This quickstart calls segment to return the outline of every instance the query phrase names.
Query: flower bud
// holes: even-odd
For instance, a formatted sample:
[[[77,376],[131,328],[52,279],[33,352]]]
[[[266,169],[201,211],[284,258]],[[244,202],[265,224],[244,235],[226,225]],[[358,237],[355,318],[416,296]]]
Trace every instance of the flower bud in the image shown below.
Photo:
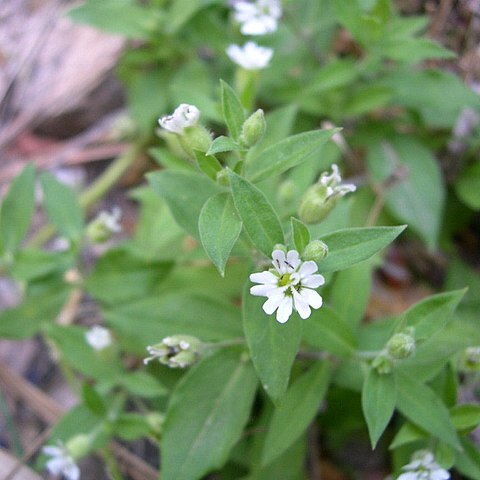
[[[242,131],[240,139],[246,146],[250,147],[254,145],[260,141],[264,134],[266,129],[266,124],[263,109],[259,109],[251,115],[244,123],[242,127]]]
[[[312,260],[316,262],[320,261],[328,255],[328,247],[325,243],[320,240],[313,240],[306,246],[303,252],[302,257],[303,260],[306,261]]]
[[[216,180],[218,184],[222,186],[229,187],[230,183],[228,169],[224,168],[222,169],[216,173]]]
[[[480,349],[479,345],[474,347],[469,347],[464,351],[462,360],[463,366],[465,370],[480,370]]]
[[[103,243],[110,239],[114,233],[117,233],[121,231],[121,226],[119,222],[122,213],[120,208],[114,207],[111,213],[105,211],[101,211],[94,220],[93,220],[87,225],[86,234],[90,241],[95,244]]]
[[[415,340],[413,336],[406,333],[396,333],[391,337],[386,346],[387,351],[390,356],[395,360],[399,360],[407,358],[412,355],[415,351]]]
[[[153,412],[146,415],[146,420],[153,432],[158,435],[161,435],[163,429],[163,425],[165,420],[165,416],[162,414],[155,412]]]
[[[339,199],[348,193],[357,190],[354,184],[339,184],[342,180],[337,165],[333,164],[331,175],[326,172],[322,173],[317,183],[310,187],[304,195],[298,212],[300,218],[304,223],[311,224],[319,223],[324,220],[335,206]]]
[[[78,434],[73,437],[66,442],[65,447],[66,449],[73,459],[78,459],[84,456],[89,452],[91,448],[92,440],[91,436],[86,434]]]
[[[159,362],[172,368],[185,368],[192,365],[198,361],[202,354],[203,346],[201,341],[195,337],[184,335],[175,335],[170,337],[166,337],[159,343],[155,345],[147,347],[147,351],[151,356],[144,359],[144,364],[148,364],[151,360],[158,359]]]
[[[380,374],[388,374],[392,372],[394,365],[394,361],[387,352],[382,352],[372,361],[372,367]]]
[[[275,244],[272,251],[279,250],[285,252],[283,253],[287,253],[287,247],[283,244]]]

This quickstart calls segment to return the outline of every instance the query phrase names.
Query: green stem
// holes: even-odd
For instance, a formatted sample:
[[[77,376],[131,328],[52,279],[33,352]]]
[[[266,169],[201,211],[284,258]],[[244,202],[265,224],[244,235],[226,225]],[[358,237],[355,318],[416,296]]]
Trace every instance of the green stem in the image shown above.
[[[145,142],[141,141],[133,145],[122,155],[115,159],[98,179],[94,182],[80,195],[79,200],[80,205],[84,210],[88,210],[91,206],[106,194],[118,181],[132,164],[145,146]],[[29,241],[28,246],[34,248],[38,248],[51,238],[55,232],[53,225],[46,225]]]
[[[101,451],[101,455],[104,461],[109,474],[113,480],[125,480],[121,472],[120,468],[116,459],[112,452],[107,447]]]

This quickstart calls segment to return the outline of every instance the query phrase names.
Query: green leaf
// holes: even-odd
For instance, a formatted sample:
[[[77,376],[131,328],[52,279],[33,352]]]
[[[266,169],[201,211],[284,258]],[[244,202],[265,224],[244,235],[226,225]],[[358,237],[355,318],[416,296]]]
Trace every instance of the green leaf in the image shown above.
[[[148,39],[149,35],[147,26],[151,25],[153,10],[140,7],[134,0],[88,0],[87,2],[69,11],[69,16],[75,21],[81,23],[85,23],[99,29],[130,38]]]
[[[410,422],[405,422],[399,430],[390,444],[389,447],[390,450],[394,450],[403,445],[421,440],[426,440],[430,436],[424,430]]]
[[[455,183],[455,190],[460,199],[469,207],[475,210],[480,210],[480,161],[476,161],[476,162],[464,169],[463,171],[457,179]]]
[[[96,415],[100,416],[104,416],[107,412],[107,408],[104,400],[96,390],[93,386],[86,382],[84,382],[82,388],[82,398],[84,403],[90,411]]]
[[[118,383],[123,386],[132,393],[141,397],[148,398],[156,397],[165,395],[168,393],[166,388],[155,378],[151,375],[142,371],[123,373],[118,377]]]
[[[286,324],[281,324],[272,316],[267,316],[261,308],[266,299],[253,296],[249,293],[249,286],[247,282],[243,295],[243,320],[244,330],[248,346],[250,350],[252,360],[263,387],[275,404],[279,404],[287,389],[291,367],[298,351],[302,333],[302,322],[298,315],[293,315]]]
[[[456,452],[455,467],[458,471],[467,477],[476,480],[480,480],[480,453],[478,447],[474,442],[467,438],[463,438],[461,439],[463,450],[462,452]]]
[[[223,116],[231,136],[236,141],[238,141],[241,133],[243,124],[245,120],[245,112],[239,98],[235,92],[227,83],[220,79],[221,87],[221,103]]]
[[[113,427],[115,434],[122,438],[124,440],[130,441],[146,437],[151,432],[151,427],[144,414],[130,413],[122,413],[117,419],[114,424]]]
[[[253,368],[241,358],[239,352],[227,349],[218,352],[191,369],[176,386],[167,409],[161,444],[162,466],[161,472],[162,480],[191,480],[198,479],[211,470],[221,467],[227,459],[230,450],[240,437],[243,428],[249,417],[257,386],[257,382]]]
[[[415,336],[416,340],[427,339],[434,333],[445,326],[449,318],[465,294],[466,289],[433,295],[413,305],[405,314],[406,325],[415,327]]]
[[[330,129],[328,130],[314,130],[291,136],[271,146],[263,151],[258,156],[248,160],[246,164],[246,177],[253,182],[259,182],[275,175],[279,175],[289,169],[304,162],[312,155],[319,152],[320,149],[334,133],[338,132],[340,129]]]
[[[235,206],[243,222],[247,232],[255,246],[266,255],[270,257],[275,244],[283,244],[284,240],[283,231],[278,216],[269,202],[261,191],[245,179],[229,171],[230,182]]]
[[[215,138],[210,146],[208,151],[207,151],[206,155],[214,155],[217,153],[233,151],[244,150],[244,148],[236,142],[229,137],[224,136],[220,136]]]
[[[294,217],[291,217],[291,225],[293,242],[297,251],[301,254],[310,241],[310,234],[308,229],[304,223]]]
[[[206,154],[203,152],[194,149],[194,153],[196,157],[197,164],[201,171],[214,181],[216,181],[216,176],[218,172],[222,170],[222,167],[219,161],[212,155]]]
[[[436,394],[427,386],[412,378],[403,372],[397,370],[395,374],[397,378],[397,408],[403,415],[415,424],[451,446],[458,450],[462,448],[450,418],[448,410]]]
[[[328,388],[331,374],[329,362],[319,362],[298,378],[288,390],[280,406],[275,409],[265,441],[262,462],[265,466],[269,464],[285,452],[302,434],[317,414]]]
[[[165,20],[165,28],[167,33],[171,35],[175,34],[201,10],[213,4],[218,3],[218,0],[198,0],[194,2],[190,0],[177,0],[172,3]]]
[[[387,43],[382,49],[382,51],[385,55],[394,60],[411,64],[420,62],[427,59],[451,59],[456,57],[455,53],[443,47],[435,41],[425,38],[408,38],[400,40],[396,39]]]
[[[171,262],[162,262],[150,261],[137,257],[123,247],[110,250],[100,258],[93,270],[86,280],[86,287],[89,293],[96,299],[108,304],[118,304],[147,296],[166,278],[173,265]]]
[[[387,374],[383,375],[378,373],[374,369],[370,369],[364,381],[362,392],[362,407],[365,419],[367,423],[372,449],[375,449],[377,443],[388,424],[394,412],[397,398],[396,387],[396,377],[392,374]]]
[[[204,248],[210,258],[217,268],[220,274],[224,276],[225,265],[232,249],[238,238],[242,229],[242,223],[238,216],[234,206],[232,197],[227,193],[220,193],[208,199],[201,211],[199,221],[199,229],[201,241]]]
[[[451,417],[453,424],[457,430],[469,430],[477,428],[480,424],[480,405],[474,404],[463,404],[454,406],[450,411]]]
[[[41,175],[41,182],[44,195],[44,203],[49,219],[58,231],[61,234],[70,240],[77,241],[82,237],[84,225],[83,214],[75,193],[68,187],[56,179],[52,174],[46,172]]]
[[[31,222],[35,207],[34,191],[35,183],[35,168],[33,164],[29,164],[23,170],[12,182],[8,192],[4,198],[1,206],[0,219],[0,249],[6,252],[13,253],[19,245],[27,232]]]
[[[372,278],[373,262],[370,261],[361,263],[351,268],[337,273],[331,292],[330,299],[332,305],[338,314],[352,327],[359,325],[365,313],[370,296],[372,284]]]
[[[413,137],[397,136],[390,141],[377,144],[370,150],[368,157],[369,168],[375,180],[379,183],[386,181],[396,175],[403,174],[404,178],[393,185],[385,193],[385,203],[389,210],[400,220],[406,223],[421,236],[430,248],[434,248],[437,243],[445,196],[445,190],[438,164],[430,151]]]
[[[52,322],[59,313],[66,300],[70,290],[63,282],[58,281],[44,286],[39,292],[28,292],[22,304],[17,307],[3,310],[0,314],[0,337],[15,339],[24,339],[33,335],[40,329],[43,322]]]
[[[201,209],[206,201],[215,194],[221,192],[222,188],[201,174],[166,170],[164,171],[152,173],[147,175],[153,189],[165,199],[176,221],[188,233],[196,238],[199,238],[198,225],[198,220]]]
[[[407,226],[396,226],[394,227],[378,227],[356,228],[344,229],[322,236],[321,240],[326,243],[329,249],[328,256],[318,264],[320,272],[326,272],[342,270],[352,266],[369,258],[390,244]]]
[[[239,309],[232,304],[204,295],[179,290],[178,292],[152,296],[134,302],[121,305],[114,305],[103,312],[107,320],[125,343],[124,347],[139,354],[145,354],[145,346],[161,341],[164,337],[180,333],[187,333],[206,341],[224,340],[242,336],[242,327]]]
[[[355,352],[356,346],[355,337],[351,327],[332,309],[326,305],[317,310],[312,310],[312,315],[303,323],[303,341],[310,346],[317,349],[327,351],[341,357],[350,357]]]

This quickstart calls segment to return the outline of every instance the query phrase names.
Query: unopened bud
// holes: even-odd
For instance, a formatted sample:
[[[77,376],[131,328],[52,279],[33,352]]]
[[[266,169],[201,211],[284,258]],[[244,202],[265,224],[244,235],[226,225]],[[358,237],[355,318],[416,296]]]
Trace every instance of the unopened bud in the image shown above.
[[[395,360],[399,360],[407,358],[412,355],[415,351],[415,340],[413,336],[405,333],[396,333],[391,337],[386,346],[389,355]]]
[[[299,210],[299,217],[304,223],[311,224],[316,224],[324,220],[333,209],[337,203],[340,197],[356,190],[355,184],[339,184],[342,180],[337,165],[333,164],[331,175],[326,172],[322,173],[317,183],[311,186],[304,195]]]
[[[230,185],[229,174],[227,169],[224,168],[216,173],[216,180],[218,184],[222,186],[229,187]]]
[[[328,247],[325,243],[320,240],[313,240],[306,246],[302,254],[302,259],[305,261],[314,260],[312,261],[318,262],[325,258],[328,253]]]
[[[66,449],[73,459],[78,459],[86,455],[89,451],[91,447],[92,439],[90,435],[84,434],[78,434],[73,437],[66,442],[65,447]]]
[[[195,337],[184,335],[175,335],[170,337],[166,337],[159,343],[155,345],[146,347],[150,357],[144,358],[144,363],[147,364],[157,358],[159,362],[172,368],[185,368],[194,364],[201,358],[203,347],[202,342]]]
[[[116,207],[112,209],[112,213],[105,211],[101,211],[94,220],[89,223],[86,230],[87,237],[91,242],[96,244],[105,242],[111,238],[113,234],[121,231],[121,226],[119,222],[122,213],[120,208]]]
[[[163,425],[165,420],[165,416],[162,414],[155,412],[146,415],[146,420],[150,427],[153,432],[158,435],[161,435],[163,429]]]
[[[468,347],[464,352],[462,361],[463,367],[467,370],[480,370],[480,346],[473,347]]]
[[[372,366],[378,373],[382,375],[391,373],[394,367],[394,360],[386,352],[382,352],[372,361]]]
[[[259,109],[251,115],[244,123],[242,127],[242,131],[240,139],[246,146],[250,147],[254,145],[260,141],[264,134],[266,130],[266,124],[263,109]]]

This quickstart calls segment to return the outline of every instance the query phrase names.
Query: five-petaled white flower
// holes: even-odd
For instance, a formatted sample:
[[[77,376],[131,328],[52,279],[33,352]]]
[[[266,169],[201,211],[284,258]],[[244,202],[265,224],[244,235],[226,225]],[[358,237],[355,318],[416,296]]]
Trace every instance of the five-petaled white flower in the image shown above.
[[[58,446],[44,446],[42,452],[51,457],[46,463],[46,467],[52,475],[63,475],[68,480],[78,480],[80,477],[80,470],[73,458],[65,447],[61,444]]]
[[[325,283],[324,276],[314,273],[319,269],[314,261],[301,262],[298,251],[291,250],[286,254],[280,250],[274,250],[272,255],[274,270],[251,274],[250,281],[261,284],[251,287],[250,294],[257,296],[264,296],[268,298],[263,305],[263,309],[269,316],[277,310],[276,318],[278,322],[285,323],[291,315],[294,308],[303,320],[311,315],[311,308],[317,309],[322,306],[322,297],[314,290]]]
[[[94,349],[98,351],[102,350],[110,346],[112,342],[112,338],[109,330],[101,326],[95,325],[85,333],[85,339],[88,344]]]
[[[267,67],[270,60],[273,54],[273,50],[269,48],[260,46],[253,42],[248,42],[242,47],[232,44],[227,48],[226,52],[230,59],[243,68],[247,70],[258,70]]]
[[[397,480],[448,480],[450,477],[450,473],[446,470],[440,467],[435,461],[433,454],[430,451],[422,450],[414,453],[412,457],[412,462],[401,468],[405,472],[398,476]]]
[[[181,135],[183,134],[185,128],[196,125],[200,116],[200,110],[196,106],[187,104],[180,104],[175,110],[172,115],[166,115],[160,118],[158,122],[161,127],[169,132]]]
[[[278,27],[278,20],[281,16],[282,12],[281,6],[279,0],[258,0],[254,2],[241,0],[234,3],[233,7],[235,11],[234,18],[241,25],[240,30],[243,35],[262,35],[274,32]]]

